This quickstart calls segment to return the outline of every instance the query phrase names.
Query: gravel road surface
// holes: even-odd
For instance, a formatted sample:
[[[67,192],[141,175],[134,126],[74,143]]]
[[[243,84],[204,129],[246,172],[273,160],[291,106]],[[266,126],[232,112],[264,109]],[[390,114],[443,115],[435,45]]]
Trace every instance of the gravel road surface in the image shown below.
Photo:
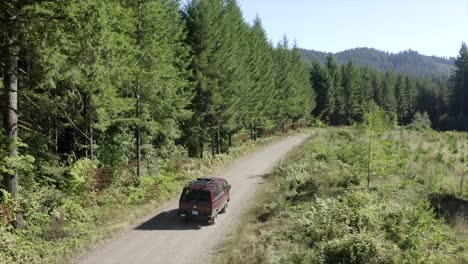
[[[126,232],[83,256],[75,262],[85,264],[126,264],[155,263],[161,264],[210,263],[212,258],[220,244],[230,232],[234,231],[242,216],[255,199],[256,192],[264,182],[263,175],[270,173],[278,162],[282,160],[288,152],[305,141],[309,134],[298,134],[266,147],[235,162],[221,172],[213,176],[226,178],[232,186],[231,193],[231,199],[227,212],[219,215],[217,225],[212,225],[198,221],[185,221],[177,216],[178,199],[174,199],[160,208],[148,219],[144,219],[141,224]]]

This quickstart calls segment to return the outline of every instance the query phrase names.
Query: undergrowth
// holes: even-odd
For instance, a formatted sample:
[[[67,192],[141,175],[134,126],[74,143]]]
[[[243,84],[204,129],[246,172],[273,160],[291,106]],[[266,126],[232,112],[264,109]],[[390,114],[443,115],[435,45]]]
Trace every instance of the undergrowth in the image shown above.
[[[362,160],[366,161],[367,154],[362,141],[363,133],[353,128],[328,128],[316,130],[303,147],[278,166],[275,173],[270,177],[266,193],[255,208],[248,214],[236,233],[224,245],[216,263],[468,263],[467,211],[458,204],[467,202],[468,188],[460,185],[460,176],[465,165],[462,146],[467,134],[449,132],[394,130],[383,133],[376,141],[380,149],[378,155],[371,157],[371,163],[384,167],[372,172],[371,184],[367,188],[367,172],[362,170]],[[451,214],[449,209],[455,209]]]

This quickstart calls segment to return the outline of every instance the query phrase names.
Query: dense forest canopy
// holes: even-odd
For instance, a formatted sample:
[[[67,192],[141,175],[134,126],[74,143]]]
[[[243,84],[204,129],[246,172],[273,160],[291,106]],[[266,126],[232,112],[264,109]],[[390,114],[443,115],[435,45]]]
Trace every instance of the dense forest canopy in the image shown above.
[[[243,131],[248,133],[253,140],[274,130],[286,130],[291,124],[316,118],[331,125],[349,125],[363,120],[366,103],[374,102],[384,109],[388,119],[399,125],[409,125],[418,112],[427,112],[436,129],[468,129],[468,50],[463,45],[451,71],[453,61],[440,58],[423,57],[412,51],[392,55],[369,49],[358,49],[333,56],[301,51],[296,43],[291,43],[286,36],[277,45],[270,42],[259,18],[250,23],[245,21],[237,0],[191,0],[184,6],[173,0],[89,0],[29,1],[5,0],[0,3],[0,50],[3,99],[0,167],[2,172],[2,187],[16,200],[24,193],[34,193],[47,187],[68,195],[76,194],[81,181],[74,181],[70,168],[85,158],[99,168],[113,169],[123,165],[131,167],[135,176],[155,176],[156,158],[163,158],[178,148],[184,148],[191,156],[203,158],[208,151],[212,156],[229,152],[233,135]],[[24,223],[21,215],[29,206],[21,204],[13,221],[19,228],[32,219],[29,210]],[[309,63],[302,58],[303,54],[320,60]],[[425,77],[427,72],[431,77],[451,74],[451,79]]]
[[[450,75],[454,66],[455,58],[449,58],[433,56],[427,56],[419,54],[417,51],[411,50],[404,51],[397,53],[391,53],[371,48],[355,48],[335,53],[331,53],[305,49],[301,49],[302,54],[308,61],[312,61],[316,59],[322,63],[326,63],[326,58],[331,55],[334,56],[339,64],[344,64],[351,60],[358,65],[363,66],[368,66],[385,71],[390,70],[397,72],[403,72],[409,75],[417,77],[424,77],[429,76],[438,79],[447,79]]]

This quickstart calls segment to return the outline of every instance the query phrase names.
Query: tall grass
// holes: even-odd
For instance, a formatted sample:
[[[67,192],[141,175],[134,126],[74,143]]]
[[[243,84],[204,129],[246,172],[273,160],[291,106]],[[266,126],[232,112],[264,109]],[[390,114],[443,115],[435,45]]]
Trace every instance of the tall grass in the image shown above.
[[[236,234],[224,245],[222,253],[217,257],[217,263],[468,263],[467,211],[458,205],[467,201],[468,193],[466,188],[461,192],[457,191],[459,179],[453,168],[465,166],[460,156],[460,143],[457,151],[453,151],[453,138],[462,138],[462,133],[440,133],[432,131],[388,131],[382,137],[381,154],[390,168],[383,170],[384,174],[373,181],[371,187],[367,189],[367,175],[360,167],[359,160],[362,156],[361,133],[350,128],[315,129],[314,135],[302,148],[281,164],[270,178],[266,197],[249,213]]]

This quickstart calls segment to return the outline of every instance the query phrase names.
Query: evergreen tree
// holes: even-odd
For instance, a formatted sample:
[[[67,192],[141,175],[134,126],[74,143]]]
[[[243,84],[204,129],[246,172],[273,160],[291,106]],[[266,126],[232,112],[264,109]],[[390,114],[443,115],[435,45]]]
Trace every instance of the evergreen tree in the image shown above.
[[[190,68],[193,73],[193,80],[195,87],[195,94],[191,104],[191,109],[194,113],[191,121],[185,124],[183,141],[185,141],[191,155],[198,153],[200,157],[204,156],[205,143],[209,137],[210,132],[213,123],[216,123],[215,118],[216,112],[213,103],[215,99],[215,91],[218,84],[218,70],[215,66],[215,62],[220,45],[221,28],[219,25],[222,19],[223,1],[217,0],[194,0],[188,3],[185,12],[185,17],[188,33],[187,42],[191,46],[193,58]]]
[[[250,86],[244,86],[240,95],[241,96],[240,111],[243,115],[240,122],[246,127],[253,128],[257,128],[272,129],[274,121],[273,118],[275,93],[274,84],[275,79],[273,69],[273,50],[267,38],[266,33],[262,26],[260,18],[256,17],[250,30],[249,39],[249,57],[247,58],[248,66],[248,73],[251,81]]]
[[[372,78],[371,82],[372,88],[372,96],[373,100],[378,106],[382,106],[383,105],[382,86],[382,76],[379,72],[375,71],[374,71],[371,78]]]
[[[275,50],[276,82],[276,96],[277,105],[276,118],[279,123],[282,124],[284,131],[288,124],[309,116],[311,112],[315,107],[315,96],[310,83],[309,71],[299,52],[298,48],[294,45],[290,50],[288,38],[285,36],[278,44]]]
[[[303,59],[299,49],[296,42],[294,44],[291,51],[292,77],[293,75],[293,92],[295,97],[292,102],[292,106],[290,110],[290,115],[294,123],[295,122],[301,119],[305,119],[309,118],[312,112],[316,106],[316,97],[315,92],[312,87],[310,81],[310,68]]]
[[[14,0],[2,3],[1,7],[2,19],[5,23],[3,27],[4,33],[2,36],[2,43],[3,71],[4,75],[3,80],[4,95],[3,114],[3,125],[8,141],[7,150],[8,156],[12,161],[17,160],[18,156],[18,75],[18,65],[20,50],[20,29],[21,25],[20,14],[25,5]],[[19,180],[20,176],[16,164],[12,164],[11,168],[7,173],[3,173],[3,186],[11,195],[14,200],[19,199]],[[17,228],[23,228],[23,214],[19,211],[16,215],[15,223]]]
[[[408,111],[409,111],[409,101],[408,103],[409,98],[409,94],[406,94],[407,90],[406,88],[406,84],[402,75],[403,74],[398,74],[396,79],[395,88],[396,107],[398,121],[401,125],[403,123]]]
[[[240,7],[235,0],[226,0],[223,7],[221,19],[219,25],[220,29],[219,45],[214,55],[213,65],[217,71],[216,77],[217,81],[217,85],[215,86],[213,103],[214,107],[214,117],[212,125],[212,150],[218,154],[220,153],[221,143],[221,138],[228,134],[232,133],[239,128],[237,122],[243,114],[241,109],[238,107],[241,102],[240,97],[244,89],[252,90],[253,84],[250,77],[250,72],[247,72],[249,51],[248,47],[248,35],[250,30],[248,26],[244,21]],[[228,132],[223,135],[220,132]]]
[[[403,116],[403,120],[402,120],[404,124],[409,124],[413,119],[415,112],[415,96],[416,90],[414,80],[408,76],[406,76],[405,79],[405,83],[403,92],[403,96],[407,99],[405,99],[407,106],[405,110],[406,110]]]
[[[326,68],[331,81],[331,93],[333,96],[334,108],[333,113],[332,124],[337,125],[344,124],[345,107],[344,102],[344,90],[343,90],[341,74],[338,64],[333,56],[328,56],[326,63]]]
[[[452,74],[450,82],[450,114],[459,120],[460,124],[459,128],[467,130],[468,128],[468,124],[466,124],[466,117],[468,117],[468,49],[466,43],[463,42],[461,46],[460,50],[455,62],[455,68]]]
[[[317,105],[313,112],[314,115],[319,117],[326,122],[331,122],[333,117],[334,107],[334,100],[332,92],[332,81],[330,77],[325,69],[324,70],[317,60],[312,63],[311,72],[311,84],[315,91],[316,95],[316,103]]]
[[[346,65],[342,66],[342,81],[344,90],[345,122],[350,125],[352,121],[358,119],[360,111],[358,87],[358,72],[355,67],[350,60]]]
[[[364,103],[372,101],[374,97],[374,93],[373,80],[374,71],[368,66],[365,66],[360,69],[360,73],[359,76],[360,76],[358,93],[360,94],[359,96],[360,102],[359,100],[359,105],[364,105]]]
[[[167,144],[180,137],[179,125],[191,116],[191,112],[187,108],[192,97],[192,91],[187,80],[188,76],[189,48],[185,43],[186,35],[179,11],[179,6],[177,2],[166,0],[148,0],[141,3],[138,22],[139,28],[136,33],[137,47],[136,71],[138,91],[137,92],[137,121],[141,130],[142,144],[147,145],[142,151],[150,151],[154,146],[159,147]]]
[[[395,88],[395,80],[393,73],[389,72],[387,72],[382,82],[382,98],[381,96],[382,103],[381,107],[385,110],[386,114],[389,118],[392,123],[394,123],[397,121],[396,110]]]

